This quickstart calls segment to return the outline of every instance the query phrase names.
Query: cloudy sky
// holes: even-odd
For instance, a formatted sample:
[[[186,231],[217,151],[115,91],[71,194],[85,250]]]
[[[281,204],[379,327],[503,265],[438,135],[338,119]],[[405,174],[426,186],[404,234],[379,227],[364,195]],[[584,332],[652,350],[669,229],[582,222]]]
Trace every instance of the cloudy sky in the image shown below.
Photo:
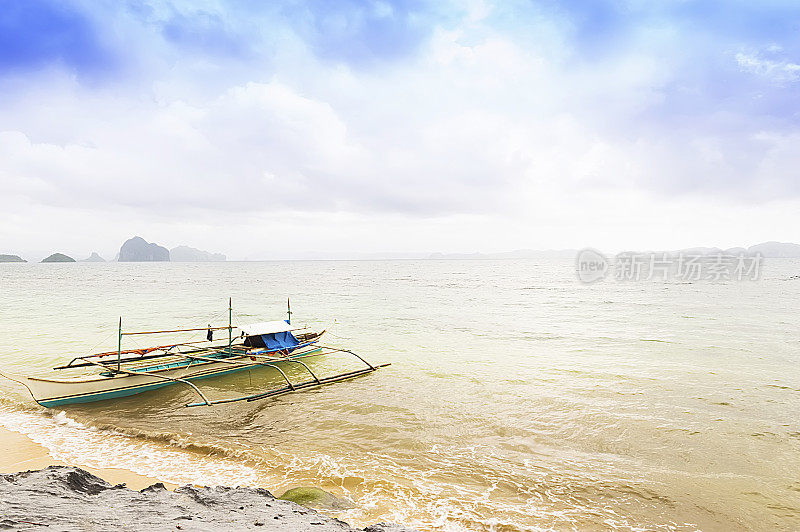
[[[34,260],[57,250],[83,257],[94,249],[108,258],[134,233],[169,247],[182,244],[225,253],[232,259],[298,257],[312,254],[439,251],[457,252],[594,247],[606,250],[748,245],[765,240],[800,241],[800,3],[788,1],[641,0],[417,1],[157,1],[5,0],[0,3],[0,253],[17,253]]]

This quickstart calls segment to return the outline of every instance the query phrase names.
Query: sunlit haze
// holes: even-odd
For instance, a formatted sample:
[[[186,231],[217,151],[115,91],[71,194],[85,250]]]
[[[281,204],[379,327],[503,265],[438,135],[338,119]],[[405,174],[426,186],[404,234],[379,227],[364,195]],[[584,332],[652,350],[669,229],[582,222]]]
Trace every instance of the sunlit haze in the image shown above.
[[[796,2],[551,1],[507,2],[115,2],[11,0],[0,11],[0,188],[3,199],[0,251],[36,260],[58,250],[81,259],[94,250],[111,260],[124,240],[136,235],[170,248],[181,244],[227,255],[232,260],[366,255],[374,253],[489,252],[519,249],[673,249],[692,246],[744,247],[766,240],[797,241],[800,218],[798,89],[800,64],[797,24],[800,8]]]

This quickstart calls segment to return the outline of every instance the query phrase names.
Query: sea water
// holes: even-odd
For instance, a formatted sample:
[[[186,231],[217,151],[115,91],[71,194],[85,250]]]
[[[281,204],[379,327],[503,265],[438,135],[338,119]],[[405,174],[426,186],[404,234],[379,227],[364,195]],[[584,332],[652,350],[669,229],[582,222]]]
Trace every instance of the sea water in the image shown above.
[[[800,529],[800,261],[767,259],[760,279],[740,282],[612,281],[578,283],[572,260],[555,260],[329,261],[208,263],[0,264],[0,369],[20,374],[49,375],[53,366],[91,352],[116,350],[118,317],[127,331],[227,325],[228,297],[233,299],[233,324],[286,318],[286,297],[291,297],[293,322],[327,330],[323,343],[353,350],[373,362],[393,365],[347,382],[264,400],[197,409],[182,406],[197,399],[190,389],[178,385],[128,398],[47,410],[35,405],[22,386],[0,381],[0,425],[26,434],[63,461],[90,466],[124,468],[175,483],[262,486],[278,494],[294,486],[316,486],[350,498],[355,507],[335,515],[355,525],[394,520],[426,530],[514,530],[573,529],[667,530]],[[280,386],[279,377],[262,368],[201,382],[209,398],[230,397]],[[322,376],[359,368],[355,358],[338,355],[314,360],[309,366]],[[123,349],[169,342],[166,337],[124,336]],[[204,330],[179,336],[182,341],[204,340]],[[298,365],[290,378],[306,380]]]

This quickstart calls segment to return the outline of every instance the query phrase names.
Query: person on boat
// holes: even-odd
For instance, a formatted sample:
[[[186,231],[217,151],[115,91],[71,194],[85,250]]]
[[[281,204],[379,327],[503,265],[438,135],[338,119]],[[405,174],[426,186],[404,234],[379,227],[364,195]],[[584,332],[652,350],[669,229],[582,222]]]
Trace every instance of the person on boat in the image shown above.
[[[208,341],[212,341],[213,339],[213,331],[210,324],[208,324],[207,339]]]

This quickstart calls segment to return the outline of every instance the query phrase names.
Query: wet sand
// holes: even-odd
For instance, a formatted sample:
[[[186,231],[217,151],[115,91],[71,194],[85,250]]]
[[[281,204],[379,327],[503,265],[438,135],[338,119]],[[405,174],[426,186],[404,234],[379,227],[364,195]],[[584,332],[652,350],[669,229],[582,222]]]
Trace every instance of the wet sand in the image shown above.
[[[277,499],[264,488],[196,487],[187,485],[170,491],[158,483],[138,492],[121,485],[113,485],[83,469],[69,466],[49,466],[45,469],[0,475],[0,529],[29,529],[33,526],[44,526],[51,530],[121,530],[132,531],[169,530],[237,532],[243,530],[317,532],[416,532],[403,526],[380,523],[358,530],[337,519],[329,517],[291,501]]]
[[[0,528],[28,528],[32,526],[46,526],[51,530],[99,529],[141,531],[159,529],[174,529],[191,531],[288,530],[323,532],[411,532],[415,530],[398,525],[380,523],[357,530],[346,523],[291,501],[278,499],[263,488],[175,486],[162,483],[156,479],[121,469],[98,469],[65,464],[52,458],[46,449],[22,434],[0,428]]]
[[[127,470],[111,468],[104,469],[92,468],[80,463],[66,464],[50,456],[46,448],[32,441],[25,435],[0,427],[0,474],[5,474],[31,470],[38,470],[51,465],[72,465],[77,466],[105,480],[111,484],[124,484],[131,489],[140,490],[161,481],[168,489],[174,489],[176,485],[164,482],[157,478],[145,476]]]

